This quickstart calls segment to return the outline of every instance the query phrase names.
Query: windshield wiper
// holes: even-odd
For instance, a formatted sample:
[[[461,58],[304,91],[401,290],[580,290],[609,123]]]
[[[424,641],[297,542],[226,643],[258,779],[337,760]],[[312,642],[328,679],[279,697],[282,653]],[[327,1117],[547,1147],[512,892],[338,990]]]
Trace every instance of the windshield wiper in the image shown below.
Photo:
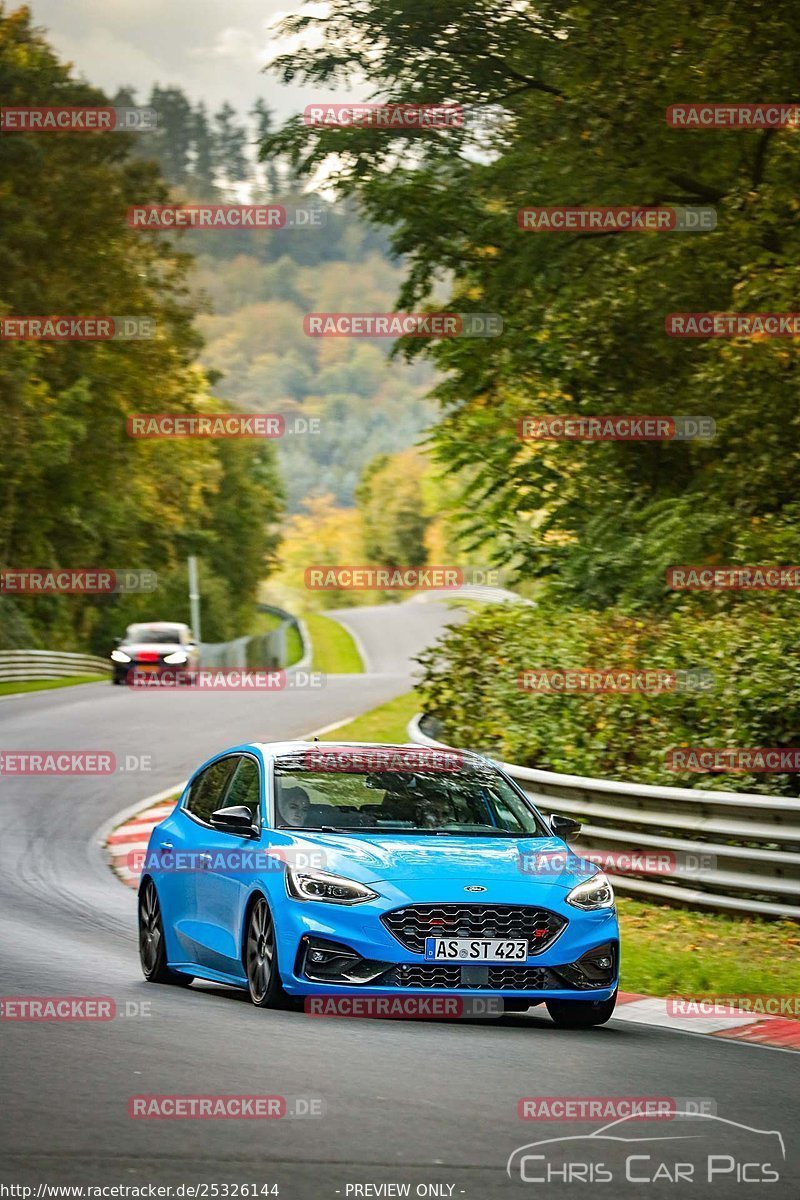
[[[463,830],[431,830],[435,835],[442,836],[471,837],[493,837],[516,838],[524,835],[517,834],[510,831],[502,830],[495,827],[487,827],[483,830],[477,830],[473,829]]]
[[[285,832],[295,832],[299,833],[306,832],[316,832],[339,833],[348,831],[340,827],[328,825],[315,826],[317,827],[305,826],[277,826],[276,829]]]

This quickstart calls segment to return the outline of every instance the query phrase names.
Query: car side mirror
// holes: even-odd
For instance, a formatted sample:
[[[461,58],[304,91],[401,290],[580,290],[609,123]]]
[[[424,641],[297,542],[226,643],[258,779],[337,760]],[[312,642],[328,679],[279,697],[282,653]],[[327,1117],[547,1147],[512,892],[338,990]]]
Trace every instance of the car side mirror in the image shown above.
[[[553,814],[550,819],[550,826],[554,835],[566,841],[577,836],[581,829],[581,822],[569,817]]]
[[[243,836],[255,837],[258,832],[253,820],[253,816],[249,808],[245,806],[231,806],[231,807],[218,810],[211,815],[211,824],[214,828]]]

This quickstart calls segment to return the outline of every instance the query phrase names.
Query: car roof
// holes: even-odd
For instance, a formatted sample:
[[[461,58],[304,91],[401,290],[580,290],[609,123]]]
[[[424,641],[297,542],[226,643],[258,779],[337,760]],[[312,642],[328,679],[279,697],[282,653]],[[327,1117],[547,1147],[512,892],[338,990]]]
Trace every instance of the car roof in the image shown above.
[[[131,628],[135,626],[141,626],[158,629],[175,628],[187,629],[189,625],[176,621],[157,621],[137,620],[129,623],[127,628]]]
[[[488,762],[484,757],[474,752],[441,747],[428,747],[414,743],[392,743],[359,741],[353,742],[347,741],[325,742],[301,740],[294,741],[251,743],[266,759],[275,759],[311,751],[326,751],[333,754],[337,749],[358,750],[369,752],[378,749],[391,752],[405,753],[411,750],[421,753],[458,753],[466,762],[478,765]]]

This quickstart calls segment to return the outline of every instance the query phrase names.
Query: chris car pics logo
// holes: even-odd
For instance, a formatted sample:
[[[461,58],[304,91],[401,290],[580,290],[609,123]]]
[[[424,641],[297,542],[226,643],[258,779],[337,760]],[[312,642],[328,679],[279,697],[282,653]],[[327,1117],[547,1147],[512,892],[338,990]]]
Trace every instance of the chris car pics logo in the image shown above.
[[[576,1184],[612,1185],[605,1194],[618,1195],[614,1185],[661,1185],[658,1196],[691,1194],[695,1185],[703,1185],[702,1195],[728,1200],[733,1185],[755,1185],[779,1182],[787,1153],[781,1131],[758,1129],[702,1111],[681,1111],[670,1114],[668,1128],[655,1132],[635,1114],[621,1117],[595,1130],[591,1134],[539,1139],[515,1149],[509,1157],[506,1170],[509,1177],[524,1184],[545,1185],[557,1194],[560,1187],[574,1188]]]

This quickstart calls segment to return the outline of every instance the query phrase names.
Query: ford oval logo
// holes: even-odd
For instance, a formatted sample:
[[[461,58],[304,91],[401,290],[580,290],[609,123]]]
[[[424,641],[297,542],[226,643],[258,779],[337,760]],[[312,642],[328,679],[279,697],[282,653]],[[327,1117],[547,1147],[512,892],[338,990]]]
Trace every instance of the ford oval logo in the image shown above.
[[[463,888],[467,892],[484,892],[487,890],[485,887],[478,885],[470,885]]]

